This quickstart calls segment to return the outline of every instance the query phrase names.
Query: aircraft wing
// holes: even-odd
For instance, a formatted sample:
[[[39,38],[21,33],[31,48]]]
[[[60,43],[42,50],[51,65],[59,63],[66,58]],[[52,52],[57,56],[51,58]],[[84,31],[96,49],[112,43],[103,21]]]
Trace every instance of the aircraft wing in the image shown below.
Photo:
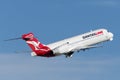
[[[79,52],[81,50],[85,51],[85,50],[93,48],[103,47],[101,46],[95,45],[93,46],[89,45],[91,46],[87,45],[89,46],[79,46],[71,48],[70,52],[71,51],[72,52],[77,52],[75,51]]]

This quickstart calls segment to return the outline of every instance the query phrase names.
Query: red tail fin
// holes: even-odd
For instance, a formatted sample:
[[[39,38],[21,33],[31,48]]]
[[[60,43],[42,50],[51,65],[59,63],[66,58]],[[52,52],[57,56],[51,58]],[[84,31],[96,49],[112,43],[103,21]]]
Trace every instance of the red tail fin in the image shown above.
[[[26,41],[26,42],[30,47],[33,51],[39,50],[42,46],[43,48],[43,45],[34,37],[33,33],[30,33],[22,35],[22,39]]]
[[[34,52],[35,52],[37,56],[49,56],[50,51],[51,52],[50,48],[39,42],[37,38],[34,37],[33,33],[30,33],[22,35],[22,39],[26,41],[26,42],[33,51]]]

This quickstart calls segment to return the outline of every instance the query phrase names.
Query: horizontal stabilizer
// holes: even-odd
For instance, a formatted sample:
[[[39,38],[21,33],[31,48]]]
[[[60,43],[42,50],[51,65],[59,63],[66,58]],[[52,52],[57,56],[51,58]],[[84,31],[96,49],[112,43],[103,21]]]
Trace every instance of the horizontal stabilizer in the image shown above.
[[[16,40],[23,39],[20,37],[16,38],[13,38],[5,40],[3,41],[9,41]]]

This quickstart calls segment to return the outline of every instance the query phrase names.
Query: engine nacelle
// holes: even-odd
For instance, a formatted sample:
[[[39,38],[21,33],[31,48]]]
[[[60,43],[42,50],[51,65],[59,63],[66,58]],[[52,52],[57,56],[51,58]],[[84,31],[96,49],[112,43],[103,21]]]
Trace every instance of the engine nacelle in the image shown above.
[[[53,53],[55,53],[55,55],[59,55],[68,53],[69,52],[69,48],[65,46],[63,46],[58,48],[57,48],[53,50]]]

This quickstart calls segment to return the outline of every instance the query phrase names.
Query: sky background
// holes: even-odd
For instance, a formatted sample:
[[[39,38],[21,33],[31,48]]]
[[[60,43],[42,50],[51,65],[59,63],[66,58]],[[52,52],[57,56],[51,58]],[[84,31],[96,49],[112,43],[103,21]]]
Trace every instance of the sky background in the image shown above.
[[[120,80],[120,24],[120,1],[118,0],[0,0],[0,35],[1,33],[0,40],[0,80]],[[11,38],[20,37],[23,33],[33,32],[35,35],[42,43],[47,44],[57,41],[80,34],[87,32],[91,30],[99,29],[100,28],[105,28],[114,33],[114,40],[111,42],[102,43],[103,47],[101,48],[91,49],[84,52],[82,51],[78,53],[75,53],[72,58],[66,58],[62,56],[51,58],[35,57],[31,57],[29,53],[15,53],[15,51],[27,51],[31,50],[29,48],[24,41],[21,40],[8,42],[4,42],[3,40]]]

